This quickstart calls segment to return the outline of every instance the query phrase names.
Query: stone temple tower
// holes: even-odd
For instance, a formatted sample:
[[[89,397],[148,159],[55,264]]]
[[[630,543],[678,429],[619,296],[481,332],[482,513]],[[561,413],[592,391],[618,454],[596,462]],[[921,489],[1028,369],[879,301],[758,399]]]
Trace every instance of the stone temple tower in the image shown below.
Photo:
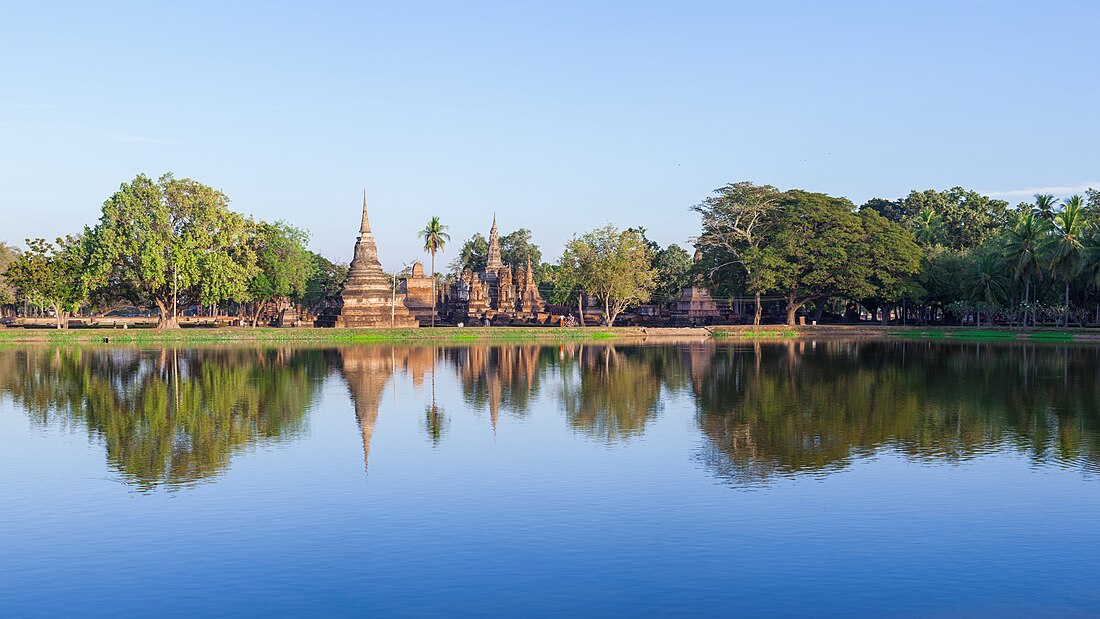
[[[369,223],[365,191],[364,192],[360,233],[355,245],[354,254],[347,277],[338,295],[329,299],[324,310],[314,324],[319,327],[384,327],[388,326],[415,327],[420,324],[409,312],[404,303],[404,294],[394,295],[390,278],[383,271],[379,262],[376,244]]]
[[[504,265],[504,261],[500,258],[500,236],[496,229],[496,212],[493,215],[493,228],[488,230],[488,254],[485,258],[485,274],[491,273],[495,275]]]

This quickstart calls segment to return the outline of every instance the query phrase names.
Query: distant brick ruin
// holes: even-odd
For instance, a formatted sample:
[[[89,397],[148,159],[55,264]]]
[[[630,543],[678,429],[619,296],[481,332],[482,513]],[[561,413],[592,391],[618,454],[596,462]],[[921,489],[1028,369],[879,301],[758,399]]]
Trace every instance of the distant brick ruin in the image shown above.
[[[492,324],[496,325],[515,324],[543,324],[550,319],[546,306],[539,293],[530,262],[515,271],[509,266],[504,264],[501,255],[497,223],[495,215],[490,232],[486,267],[480,271],[465,270],[450,288],[445,305],[445,313],[452,322],[462,322],[469,325]]]

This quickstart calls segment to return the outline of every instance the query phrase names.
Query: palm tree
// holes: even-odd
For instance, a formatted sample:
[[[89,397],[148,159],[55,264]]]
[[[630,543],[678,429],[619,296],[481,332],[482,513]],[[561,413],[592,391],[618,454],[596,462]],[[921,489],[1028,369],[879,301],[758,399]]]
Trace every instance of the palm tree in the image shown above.
[[[437,251],[443,251],[446,242],[450,241],[450,236],[444,231],[449,227],[441,224],[438,216],[433,216],[430,221],[424,229],[418,233],[420,237],[424,239],[424,250],[431,253],[432,300],[432,311],[431,326],[434,327],[436,311],[436,276],[434,268],[435,255]]]
[[[425,408],[425,418],[427,431],[434,445],[438,446],[444,429],[445,421],[442,408],[438,406],[436,400],[435,377],[438,362],[436,359],[436,348],[433,347],[432,352],[433,357],[432,361],[431,382],[431,404]]]
[[[1083,237],[1083,245],[1081,251],[1081,272],[1086,278],[1088,283],[1095,287],[1100,288],[1100,227],[1094,225],[1085,227]],[[1098,302],[1096,310],[1096,322],[1100,323],[1100,302]]]
[[[1051,270],[1059,275],[1064,284],[1064,319],[1063,326],[1068,327],[1069,319],[1069,298],[1070,282],[1080,271],[1081,264],[1082,236],[1085,226],[1084,206],[1081,196],[1075,195],[1065,200],[1063,210],[1055,215],[1053,222],[1053,236],[1051,256]]]
[[[931,209],[924,209],[916,215],[915,227],[916,229],[915,234],[917,241],[926,247],[931,247],[942,242],[944,237],[944,227],[942,219],[938,213]]]
[[[984,252],[978,258],[974,270],[965,283],[966,287],[972,291],[974,299],[981,301],[990,306],[998,304],[1006,298],[1009,284],[1001,257],[992,252]],[[978,325],[980,327],[980,308],[976,313]],[[990,327],[992,325],[992,316],[989,316]]]
[[[1004,256],[1007,262],[1012,268],[1016,278],[1023,281],[1025,285],[1024,302],[1025,306],[1030,300],[1031,282],[1033,277],[1041,274],[1041,252],[1048,226],[1047,222],[1039,217],[1035,211],[1022,213],[1018,218],[1015,227],[1009,230],[1004,251]],[[1027,319],[1025,307],[1023,323],[1026,327]],[[1033,312],[1032,321],[1034,326],[1035,317]]]
[[[1056,204],[1056,199],[1054,195],[1050,194],[1034,194],[1034,209],[1040,218],[1046,221],[1051,221],[1054,216]]]

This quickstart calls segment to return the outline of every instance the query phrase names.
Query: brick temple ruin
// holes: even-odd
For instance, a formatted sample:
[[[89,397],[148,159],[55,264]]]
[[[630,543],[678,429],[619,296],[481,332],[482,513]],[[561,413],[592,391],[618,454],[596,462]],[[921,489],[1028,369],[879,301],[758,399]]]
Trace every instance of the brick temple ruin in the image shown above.
[[[369,224],[365,191],[364,192],[360,233],[355,245],[353,258],[345,281],[337,295],[329,299],[315,322],[316,327],[419,327],[419,322],[405,305],[405,294],[395,294],[391,278],[383,272],[378,257],[376,243]]]
[[[550,320],[546,304],[540,296],[530,260],[526,265],[515,270],[504,264],[501,256],[497,223],[494,215],[489,238],[486,268],[476,271],[466,269],[449,288],[443,307],[445,314],[451,322],[473,325],[547,324]]]

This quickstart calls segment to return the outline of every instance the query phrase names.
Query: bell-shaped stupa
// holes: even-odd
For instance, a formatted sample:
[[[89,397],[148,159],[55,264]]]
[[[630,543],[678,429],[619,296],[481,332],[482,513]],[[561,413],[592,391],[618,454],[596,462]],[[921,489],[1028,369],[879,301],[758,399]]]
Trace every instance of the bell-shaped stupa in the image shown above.
[[[315,325],[319,327],[416,327],[420,324],[409,312],[404,302],[404,294],[395,293],[391,278],[384,273],[379,262],[376,243],[370,228],[367,211],[366,196],[364,191],[361,226],[348,274],[339,294],[329,299],[325,309],[317,319]]]

